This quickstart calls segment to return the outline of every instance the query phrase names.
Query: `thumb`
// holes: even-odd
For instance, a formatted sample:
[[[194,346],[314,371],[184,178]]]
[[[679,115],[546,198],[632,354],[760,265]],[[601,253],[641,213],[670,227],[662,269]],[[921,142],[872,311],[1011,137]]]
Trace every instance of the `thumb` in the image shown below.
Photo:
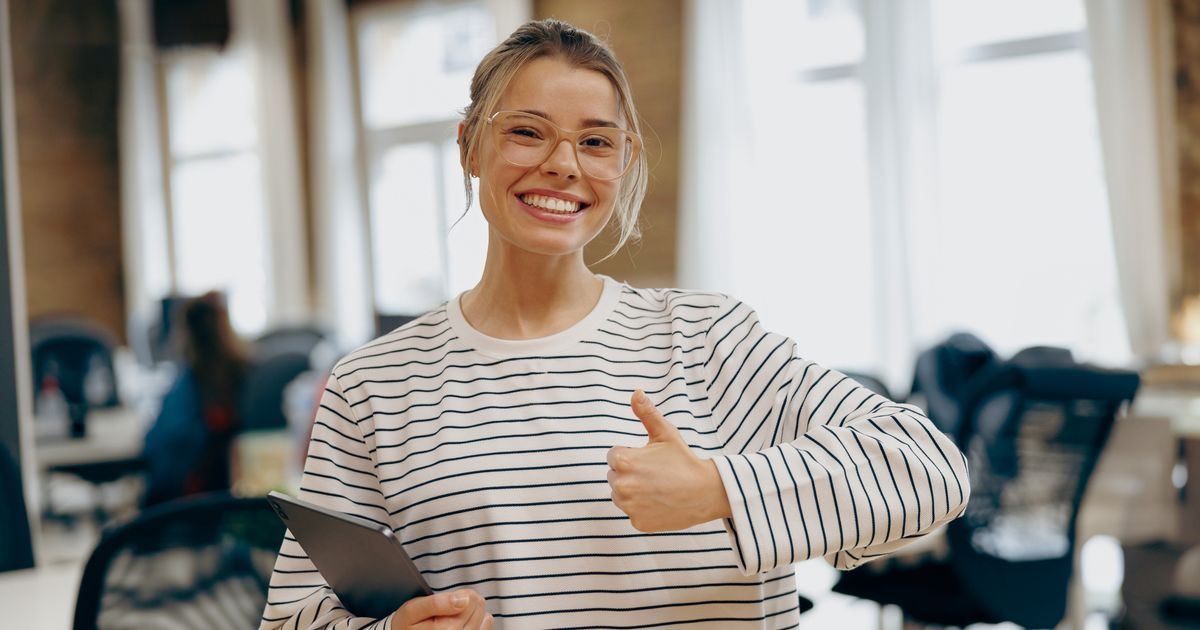
[[[631,405],[634,412],[646,428],[650,443],[675,440],[679,439],[678,431],[657,409],[646,395],[640,390],[636,390],[632,398]]]
[[[410,601],[411,606],[406,605],[409,609],[409,622],[414,623],[440,616],[452,616],[465,609],[469,601],[468,593],[462,590],[448,593],[440,593],[429,596],[416,598]]]

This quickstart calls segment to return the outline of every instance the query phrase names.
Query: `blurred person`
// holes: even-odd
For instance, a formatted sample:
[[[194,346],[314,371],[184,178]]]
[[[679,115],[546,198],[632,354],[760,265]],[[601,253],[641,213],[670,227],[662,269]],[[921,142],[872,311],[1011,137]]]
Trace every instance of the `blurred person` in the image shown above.
[[[842,375],[801,358],[793,340],[763,330],[753,309],[725,295],[692,291],[635,288],[589,271],[583,248],[612,222],[622,243],[637,236],[637,216],[649,176],[635,107],[623,69],[610,50],[591,34],[555,20],[526,23],[487,55],[476,69],[458,136],[468,202],[477,177],[480,203],[490,229],[485,269],[475,288],[346,356],[331,371],[315,421],[301,491],[303,499],[391,527],[436,594],[408,601],[384,619],[357,618],[347,611],[294,539],[286,538],[277,560],[261,628],[493,628],[697,626],[727,628],[795,627],[800,613],[793,563],[821,556],[844,570],[895,549],[963,513],[969,492],[965,459],[917,408],[884,399]],[[820,269],[780,269],[780,290],[802,291],[804,277]]]
[[[185,302],[181,309],[180,341],[182,346],[183,364],[177,378],[164,397],[160,411],[145,439],[143,454],[147,467],[147,483],[144,504],[148,506],[189,495],[230,489],[233,472],[232,442],[239,424],[239,401],[249,363],[248,352],[231,325],[223,296],[215,291]]]

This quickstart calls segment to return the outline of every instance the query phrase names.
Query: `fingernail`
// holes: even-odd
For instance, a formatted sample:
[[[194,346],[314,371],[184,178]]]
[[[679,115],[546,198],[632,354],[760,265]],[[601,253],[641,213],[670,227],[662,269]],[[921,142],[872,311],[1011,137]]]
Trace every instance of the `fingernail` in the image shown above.
[[[468,602],[468,598],[464,595],[456,595],[452,597],[452,604],[457,608],[461,608],[465,606]]]
[[[644,403],[648,401],[647,397],[642,390],[636,390],[634,394],[634,401],[640,403]]]

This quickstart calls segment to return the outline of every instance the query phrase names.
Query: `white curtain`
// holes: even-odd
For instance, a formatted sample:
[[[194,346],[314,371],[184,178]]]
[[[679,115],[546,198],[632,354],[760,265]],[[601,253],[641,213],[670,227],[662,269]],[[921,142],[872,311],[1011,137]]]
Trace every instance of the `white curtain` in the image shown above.
[[[269,325],[303,321],[309,312],[303,190],[298,156],[291,44],[285,0],[231,0],[230,5],[234,34],[229,46],[246,55],[256,84],[258,144],[262,168],[267,231],[271,237],[261,245],[267,249],[269,286],[264,297]],[[122,74],[120,108],[122,210],[127,306],[133,331],[140,329],[139,320],[156,317],[155,301],[172,291],[166,195],[163,185],[165,166],[159,124],[162,106],[154,68],[159,60],[151,35],[151,10],[148,0],[121,0]],[[143,341],[141,334],[130,334],[131,341]]]
[[[119,7],[121,38],[121,71],[119,111],[120,170],[122,191],[121,198],[121,215],[124,261],[125,299],[130,343],[145,346],[149,339],[139,332],[146,323],[156,316],[155,301],[170,292],[172,285],[169,262],[167,223],[160,130],[159,125],[160,115],[155,74],[156,54],[151,34],[151,15],[148,0],[121,0]],[[147,357],[150,349],[146,346],[138,348],[140,354]]]
[[[1144,361],[1159,360],[1169,339],[1169,300],[1178,267],[1168,262],[1179,259],[1176,231],[1168,228],[1178,222],[1178,190],[1173,129],[1172,71],[1169,17],[1171,11],[1168,0],[1086,0],[1089,42],[1121,296],[1130,344],[1135,355]]]
[[[730,215],[740,202],[739,197],[749,190],[750,132],[744,47],[741,37],[742,3],[738,0],[691,0],[685,4],[684,97],[682,101],[681,176],[677,263],[679,285],[688,288],[735,292],[730,233]]]
[[[309,76],[309,132],[311,141],[313,202],[315,213],[317,304],[319,315],[335,334],[339,345],[344,349],[366,342],[374,333],[368,251],[367,212],[357,177],[361,169],[355,121],[349,31],[344,3],[324,0],[308,0],[305,10],[309,40],[308,60]]]
[[[293,323],[306,321],[309,310],[305,220],[298,145],[298,127],[295,111],[297,93],[293,81],[292,48],[286,0],[233,0],[230,4],[234,33],[233,45],[245,47],[256,83],[259,142],[267,214],[266,223],[270,237],[263,245],[268,248],[270,295],[268,318],[270,324]]]

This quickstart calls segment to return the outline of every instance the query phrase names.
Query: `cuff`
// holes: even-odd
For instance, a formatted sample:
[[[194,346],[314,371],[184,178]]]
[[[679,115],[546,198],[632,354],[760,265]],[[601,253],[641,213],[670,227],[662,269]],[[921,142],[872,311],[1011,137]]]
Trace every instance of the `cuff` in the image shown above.
[[[720,475],[728,498],[732,516],[722,520],[734,552],[739,570],[745,575],[753,575],[762,571],[762,555],[756,541],[755,530],[749,498],[737,468],[750,468],[745,456],[739,455],[730,456],[722,455],[712,458]]]

